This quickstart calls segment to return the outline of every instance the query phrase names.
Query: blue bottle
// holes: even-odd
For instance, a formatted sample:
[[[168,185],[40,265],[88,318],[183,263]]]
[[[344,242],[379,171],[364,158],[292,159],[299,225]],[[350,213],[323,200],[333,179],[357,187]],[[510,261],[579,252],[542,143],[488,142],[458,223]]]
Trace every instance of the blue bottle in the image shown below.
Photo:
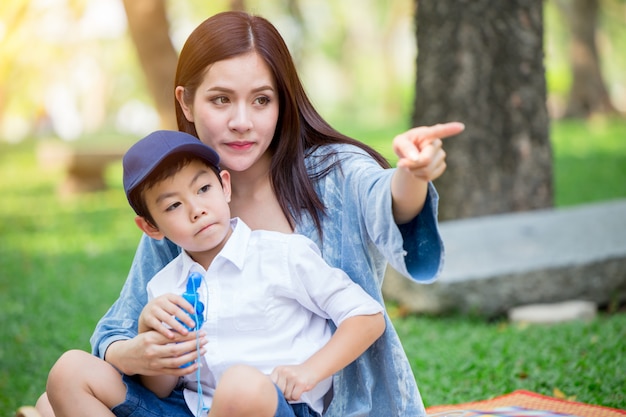
[[[187,313],[195,323],[195,327],[190,327],[177,318],[177,319],[188,331],[195,331],[200,329],[204,322],[204,311],[205,307],[200,298],[199,290],[202,282],[202,275],[197,272],[191,272],[188,277],[186,290],[181,296],[194,307],[195,313]],[[195,361],[182,364],[181,368],[185,368],[192,365]]]
[[[192,331],[200,329],[204,322],[204,305],[200,300],[200,295],[198,291],[202,281],[202,275],[197,272],[191,272],[188,277],[186,291],[181,296],[194,307],[195,314],[187,313],[193,319],[196,324],[194,327],[190,327],[179,320],[187,330]]]

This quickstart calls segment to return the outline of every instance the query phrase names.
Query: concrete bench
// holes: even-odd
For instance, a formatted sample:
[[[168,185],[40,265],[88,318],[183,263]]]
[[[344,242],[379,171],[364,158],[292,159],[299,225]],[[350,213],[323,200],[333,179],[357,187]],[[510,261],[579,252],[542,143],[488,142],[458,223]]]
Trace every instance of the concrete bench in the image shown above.
[[[87,147],[75,148],[66,144],[42,142],[37,151],[40,165],[44,167],[60,166],[65,172],[65,179],[58,189],[63,195],[97,191],[106,189],[105,173],[110,164],[122,159],[125,151],[121,149],[109,149],[101,147],[85,148]]]
[[[393,270],[388,271],[383,287],[386,300],[396,301],[411,312],[439,314],[454,311],[489,316],[497,316],[506,313],[510,308],[529,304],[561,302],[574,299],[592,301],[601,306],[626,301],[626,199],[558,209],[540,210],[442,222],[441,231],[446,248],[446,262],[440,279],[431,285],[416,284],[402,277]]]
[[[62,187],[64,193],[79,193],[96,191],[106,189],[105,174],[105,170],[111,163],[120,160],[124,153],[110,150],[74,150],[69,156],[66,168],[67,175],[64,183]]]

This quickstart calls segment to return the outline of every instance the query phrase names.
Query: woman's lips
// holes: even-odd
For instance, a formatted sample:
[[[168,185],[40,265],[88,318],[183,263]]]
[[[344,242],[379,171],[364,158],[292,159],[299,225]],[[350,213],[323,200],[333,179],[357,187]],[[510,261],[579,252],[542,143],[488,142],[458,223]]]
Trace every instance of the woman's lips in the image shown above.
[[[226,146],[232,149],[237,150],[247,150],[251,148],[254,144],[254,142],[246,141],[244,142],[231,142],[226,144]]]

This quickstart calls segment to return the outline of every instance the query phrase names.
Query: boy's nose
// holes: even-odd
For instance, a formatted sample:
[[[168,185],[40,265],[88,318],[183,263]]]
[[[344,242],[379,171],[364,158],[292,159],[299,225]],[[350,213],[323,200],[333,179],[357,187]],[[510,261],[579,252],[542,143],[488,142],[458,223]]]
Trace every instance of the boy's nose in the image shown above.
[[[191,213],[192,218],[194,221],[207,214],[207,210],[203,207],[199,205],[197,205],[192,208]]]

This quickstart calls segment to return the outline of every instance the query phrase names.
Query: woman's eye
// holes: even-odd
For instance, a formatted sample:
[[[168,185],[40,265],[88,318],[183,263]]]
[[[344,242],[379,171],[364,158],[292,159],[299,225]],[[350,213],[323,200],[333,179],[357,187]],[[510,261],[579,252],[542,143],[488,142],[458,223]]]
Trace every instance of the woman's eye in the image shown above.
[[[223,96],[219,96],[211,99],[211,101],[215,104],[227,104],[229,101],[227,97]]]
[[[262,105],[266,105],[270,102],[270,98],[266,96],[262,96],[260,97],[259,97],[255,100],[257,104]]]

